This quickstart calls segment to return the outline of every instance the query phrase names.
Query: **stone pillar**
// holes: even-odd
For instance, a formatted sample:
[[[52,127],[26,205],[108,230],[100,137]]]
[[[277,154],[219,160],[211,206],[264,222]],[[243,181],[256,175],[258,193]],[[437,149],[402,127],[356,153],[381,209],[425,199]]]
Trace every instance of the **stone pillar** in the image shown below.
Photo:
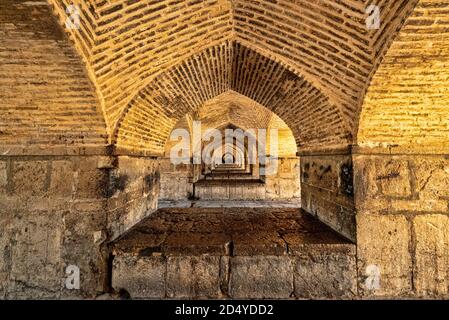
[[[447,297],[449,284],[449,157],[445,155],[390,154],[380,151],[375,154],[364,151],[358,151],[353,154],[355,177],[355,198],[357,213],[357,234],[359,285],[359,294],[363,296],[402,297]]]
[[[74,156],[60,155],[44,156],[0,156],[0,252],[2,256],[0,260],[0,299],[5,298],[11,299],[42,298],[56,299],[65,298],[92,298],[105,291],[108,282],[107,267],[108,252],[106,246],[107,240],[118,235],[148,215],[156,208],[159,189],[158,160],[138,157],[115,157],[95,155]],[[66,283],[67,276],[66,271],[69,266],[79,267],[80,281],[79,288],[67,288]]]
[[[350,152],[347,149],[340,152],[326,153],[306,153],[301,155],[301,200],[303,209],[312,214],[338,232],[354,242],[356,237],[355,226],[355,219],[352,160]]]
[[[101,166],[108,157],[92,156],[9,156],[0,158],[0,251],[2,255],[0,262],[0,298],[51,298],[92,297],[103,291],[106,281],[106,252],[105,248],[107,216],[105,194],[108,181],[108,174]],[[80,289],[69,290],[64,283],[67,277],[66,270],[71,264],[80,270]]]
[[[160,191],[160,182],[161,178],[159,161],[154,157],[132,156],[121,155],[116,157],[114,165],[110,173],[110,181],[108,199],[108,227],[109,239],[113,240],[156,210]]]

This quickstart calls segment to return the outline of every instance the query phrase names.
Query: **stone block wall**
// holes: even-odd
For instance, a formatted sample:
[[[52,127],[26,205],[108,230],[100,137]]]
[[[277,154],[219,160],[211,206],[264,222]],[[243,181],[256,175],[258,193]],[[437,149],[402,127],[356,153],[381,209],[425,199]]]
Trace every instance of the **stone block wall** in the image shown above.
[[[139,256],[132,254],[120,254],[114,258],[112,283],[115,289],[125,289],[133,299],[221,299],[225,298],[240,299],[353,299],[356,293],[355,249],[348,245],[308,248],[306,253],[295,253],[291,255],[252,255],[248,256],[186,255]]]
[[[198,176],[198,170],[195,170],[195,165],[184,165],[186,164],[175,165],[171,163],[169,158],[160,159],[161,181],[161,188],[159,198],[162,200],[184,200],[190,198],[193,194],[193,186],[194,176]]]
[[[0,298],[51,298],[90,297],[104,290],[106,278],[106,260],[104,242],[106,238],[107,208],[104,191],[108,181],[108,173],[101,167],[108,157],[96,156],[55,156],[49,157],[45,156],[0,157],[0,250],[2,254],[0,261]],[[72,291],[66,289],[64,284],[66,277],[65,270],[68,265],[77,265],[80,269],[80,290]]]
[[[354,158],[357,217],[357,233],[359,284],[360,296],[413,297],[440,298],[449,296],[449,206],[449,157],[440,155],[375,155],[355,154]],[[371,270],[377,270],[379,286],[370,285],[375,276]]]
[[[334,155],[306,155],[301,157],[301,200],[303,209],[316,216],[335,230],[349,239],[355,241],[356,235],[354,199],[354,192],[352,172],[352,160],[350,154]]]
[[[159,163],[157,159],[153,158],[126,156],[119,156],[114,159],[114,163],[111,169],[108,199],[108,210],[109,214],[108,223],[108,230],[110,235],[110,239],[114,239],[157,209],[157,202],[160,190],[160,182],[161,176],[159,170]]]
[[[301,196],[300,181],[300,160],[296,157],[292,158],[286,157],[277,159],[277,172],[273,175],[267,175],[265,179],[265,200],[286,200],[299,201]]]
[[[29,298],[91,298],[106,290],[108,278],[107,259],[108,255],[106,244],[107,240],[115,237],[151,212],[156,207],[159,181],[157,161],[150,159],[121,156],[117,157],[94,155],[90,156],[0,156],[0,251],[2,255],[0,262],[0,299]],[[67,277],[66,268],[72,264],[80,269],[80,290],[68,290],[65,285]]]

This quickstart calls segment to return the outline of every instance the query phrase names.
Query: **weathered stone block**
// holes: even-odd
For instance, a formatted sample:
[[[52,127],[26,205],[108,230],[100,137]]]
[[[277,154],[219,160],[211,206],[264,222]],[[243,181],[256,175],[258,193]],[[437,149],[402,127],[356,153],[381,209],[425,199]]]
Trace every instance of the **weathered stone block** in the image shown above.
[[[261,231],[256,233],[237,233],[232,235],[232,238],[234,246],[234,254],[240,256],[267,255],[280,255],[288,253],[285,242],[276,231]]]
[[[76,241],[82,238],[84,240],[93,242],[93,233],[97,231],[106,230],[107,212],[102,210],[87,212],[78,211],[72,210],[74,211],[67,211],[63,214],[65,233],[65,237],[66,241],[72,240]]]
[[[192,255],[205,254],[216,255],[225,254],[225,244],[230,241],[230,237],[222,233],[213,233],[183,232],[181,231],[168,235],[162,247],[164,251],[170,254],[175,254]],[[186,240],[186,239],[188,239],[188,244]]]
[[[376,174],[377,170],[374,162],[371,157],[362,155],[354,155],[354,182],[356,187],[355,198],[355,203],[358,209],[363,209],[367,201],[374,199],[378,196],[380,192],[379,187],[377,184]]]
[[[63,274],[61,262],[62,238],[63,227],[61,214],[57,212],[37,212],[32,214],[22,215],[16,215],[12,225],[12,232],[14,240],[11,244],[11,262],[12,260],[10,279],[14,281],[18,291],[23,290],[25,291],[30,290],[36,294],[35,298],[44,297],[50,292],[56,293],[60,291],[62,286]]]
[[[7,183],[7,162],[5,161],[0,161],[0,192],[4,192],[6,191]]]
[[[175,257],[177,256],[168,257],[167,262],[167,296],[171,298],[218,298],[220,295],[220,257],[216,256],[208,256],[185,256]]]
[[[100,169],[111,169],[115,167],[116,163],[115,164],[115,159],[114,157],[106,156],[99,156],[97,162],[97,168]]]
[[[413,162],[415,163],[416,187],[419,192],[420,199],[440,199],[442,198],[449,199],[449,160],[445,159],[432,160],[422,159],[418,159]]]
[[[257,256],[247,257],[239,256],[231,259],[231,271],[229,289],[229,293],[232,298],[263,298],[284,299],[289,298],[293,291],[293,265],[290,257],[286,256],[276,257],[278,256]]]
[[[430,297],[447,296],[449,292],[449,215],[422,215],[416,217],[413,221],[414,232],[416,239],[414,273],[414,283],[418,296]]]
[[[267,177],[266,181],[265,182],[265,186],[266,190],[267,198],[272,199],[278,199],[280,194],[279,189],[279,179],[270,177]]]
[[[11,250],[11,243],[12,235],[11,231],[13,220],[13,216],[11,211],[2,211],[0,215],[0,273],[0,299],[4,299],[8,290],[9,275],[12,263]]]
[[[385,196],[394,197],[406,197],[411,195],[411,188],[409,170],[408,161],[404,160],[394,159],[396,158],[391,159],[388,157],[376,159],[376,180],[380,184],[382,192]]]
[[[320,159],[316,157],[303,157],[301,161],[302,175],[302,182],[306,184],[330,190],[337,191],[338,187],[339,176],[338,171],[338,162],[333,159],[329,157]]]
[[[323,156],[310,157],[306,156],[301,158],[301,166],[302,170],[301,177],[301,197],[302,207],[307,211],[319,217],[319,219],[327,224],[350,239],[355,240],[355,216],[353,192],[352,165],[352,160],[350,155]],[[346,167],[347,172],[343,175],[343,167]]]
[[[246,196],[244,196],[244,192],[245,190],[243,188],[234,186],[231,186],[229,189],[229,199],[231,200],[235,200],[242,199]]]
[[[306,253],[301,254],[295,258],[294,280],[295,286],[295,296],[299,298],[314,299],[331,299],[354,298],[357,293],[357,279],[356,266],[355,247],[348,250],[339,250],[338,246],[324,245],[321,247],[316,245],[314,246],[309,246]],[[350,245],[345,246],[350,248]]]
[[[441,200],[423,199],[421,200],[391,200],[389,208],[390,212],[398,211],[419,212],[448,212],[448,200]]]
[[[160,191],[159,198],[165,200],[178,200],[187,199],[189,195],[189,191],[191,194],[193,186],[186,177],[180,177],[176,175],[172,175],[162,174],[161,177],[161,187]]]
[[[379,215],[362,213],[357,216],[357,234],[358,256],[359,284],[359,293],[365,296],[401,296],[409,294],[411,290],[411,277],[412,259],[409,244],[411,235],[409,231],[410,227],[406,218],[401,215]],[[371,270],[379,270],[379,287],[369,285],[376,282],[370,269]]]
[[[338,197],[329,191],[319,189],[305,185],[301,186],[301,197],[302,207],[307,211],[313,214],[332,228],[352,240],[355,240],[355,229],[356,231],[355,223],[355,210],[350,205],[345,197]]]
[[[50,182],[50,196],[61,197],[67,197],[71,195],[73,190],[74,180],[74,167],[71,161],[64,160],[52,161],[52,168]]]
[[[106,196],[108,191],[108,185],[109,181],[107,172],[103,170],[85,170],[81,169],[78,173],[78,183],[76,191],[76,197],[79,199],[85,199],[102,198]]]
[[[87,297],[91,297],[104,290],[106,270],[106,255],[105,246],[103,242],[105,238],[97,235],[106,229],[106,212],[101,210],[92,212],[82,212],[76,211],[68,212],[64,212],[63,219],[64,223],[63,242],[63,246],[61,249],[61,256],[64,263],[78,266],[82,275],[81,282],[80,294]],[[64,294],[69,295],[74,294],[68,290],[65,290]]]
[[[288,199],[286,200],[293,198],[295,194],[298,190],[299,189],[297,184],[295,180],[291,179],[280,179],[279,182],[279,197],[282,199]]]
[[[21,196],[43,196],[47,190],[47,161],[13,161],[12,174],[13,192]]]
[[[133,299],[165,298],[165,285],[166,263],[166,259],[162,257],[139,257],[131,255],[121,254],[118,256],[114,257],[113,263],[112,282],[112,287],[118,291],[122,289],[126,290]]]

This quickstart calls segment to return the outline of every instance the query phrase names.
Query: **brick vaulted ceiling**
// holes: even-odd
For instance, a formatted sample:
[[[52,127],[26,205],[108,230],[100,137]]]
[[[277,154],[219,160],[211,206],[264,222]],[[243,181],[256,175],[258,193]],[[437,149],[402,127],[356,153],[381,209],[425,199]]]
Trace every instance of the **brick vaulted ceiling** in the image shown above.
[[[130,102],[125,116],[118,131],[118,147],[128,146],[138,150],[158,152],[162,149],[172,127],[183,115],[194,111],[215,97],[232,90],[251,99],[277,114],[289,126],[299,143],[322,144],[341,144],[347,141],[347,132],[343,126],[341,116],[330,103],[327,97],[303,78],[298,76],[283,66],[235,42],[227,42],[202,51],[199,55],[195,55],[156,77],[149,85],[139,92],[138,96]]]
[[[232,124],[235,126],[244,130],[251,129],[266,129],[269,127],[271,118],[276,116],[271,112],[253,100],[245,96],[233,91],[227,91],[227,92],[212,99],[205,103],[192,118],[200,119],[203,130],[211,128],[217,128],[226,126],[228,124]],[[285,125],[283,126],[287,128],[289,128]]]
[[[124,147],[155,152],[161,149],[161,141],[181,116],[227,90],[233,90],[272,110],[290,126],[302,148],[343,145],[353,143],[361,104],[370,81],[393,39],[419,0],[380,0],[375,3],[381,7],[381,29],[368,31],[365,24],[366,16],[365,10],[373,1],[363,0],[132,0],[48,0],[63,26],[67,16],[65,9],[67,5],[78,4],[81,10],[81,29],[66,30],[85,63],[87,71],[96,90],[106,122],[110,142],[117,142]]]

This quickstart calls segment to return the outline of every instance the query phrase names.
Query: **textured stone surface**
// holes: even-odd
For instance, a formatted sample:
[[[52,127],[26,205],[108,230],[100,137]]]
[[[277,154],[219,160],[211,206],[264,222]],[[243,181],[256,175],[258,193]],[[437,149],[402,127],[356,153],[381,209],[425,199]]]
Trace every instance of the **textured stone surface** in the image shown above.
[[[119,156],[116,165],[111,171],[109,175],[108,196],[108,227],[111,239],[114,239],[140,221],[156,210],[158,197],[160,190],[160,180],[159,163],[152,158],[124,156]]]
[[[8,298],[26,298],[30,296],[37,298],[48,298],[60,295],[61,286],[63,277],[61,256],[62,246],[62,235],[63,233],[61,213],[51,212],[35,212],[29,216],[18,213],[16,214],[12,228],[14,241],[11,241],[11,253],[10,258],[11,268],[9,278],[10,282],[10,286],[8,294]]]
[[[353,296],[356,285],[355,246],[309,215],[296,209],[266,208],[253,209],[249,208],[172,208],[160,210],[139,224],[123,237],[114,242],[114,266],[113,270],[114,288],[127,290],[132,297],[149,298],[159,295],[169,298],[220,298],[228,296],[232,298],[289,298],[322,297],[347,298]],[[294,277],[299,277],[311,284],[315,283],[311,289],[304,287],[294,295],[294,283],[302,284]],[[153,294],[149,287],[156,277],[157,282],[156,288],[162,288],[161,280],[166,282],[165,296],[160,290]],[[146,270],[155,264],[154,270],[166,269],[164,276],[159,272],[157,277],[152,271],[146,283]],[[123,260],[132,262],[123,266]]]
[[[140,257],[138,258],[132,255],[123,254],[115,257],[113,263],[112,286],[117,292],[124,288],[128,292],[133,299],[146,298],[161,298],[165,297],[166,285],[165,281],[166,269],[166,259],[162,257]]]
[[[292,260],[288,257],[264,256],[260,257],[256,256],[254,257],[236,257],[231,260],[231,268],[229,289],[229,293],[232,298],[259,298],[286,299],[290,297],[293,291]]]
[[[446,156],[430,155],[359,155],[354,156],[356,195],[358,248],[360,293],[370,296],[374,295],[392,297],[416,296],[421,297],[447,297],[447,284],[445,280],[447,269],[446,235],[442,230],[447,230],[446,221],[449,214],[449,203],[446,193],[449,174],[446,169],[447,161]],[[380,273],[380,289],[368,291],[364,284],[368,276],[366,270],[370,265],[379,267]]]
[[[355,167],[355,182],[358,187],[355,200],[358,211],[378,211],[386,214],[396,212],[402,213],[413,212],[431,212],[448,213],[448,199],[446,186],[449,178],[448,161],[444,156],[433,155],[421,156],[382,156],[358,155],[354,157]]]
[[[12,170],[12,181],[14,192],[21,195],[26,196],[43,196],[47,190],[48,187],[47,182],[47,172],[48,162],[44,161],[15,161]]]
[[[246,208],[169,208],[159,210],[141,222],[114,243],[114,252],[132,252],[136,254],[150,254],[154,252],[165,253],[172,255],[197,255],[201,254],[220,255],[225,255],[232,241],[232,253],[236,255],[283,255],[293,250],[299,251],[308,249],[300,246],[306,242],[311,245],[324,243],[337,244],[341,243],[348,244],[346,240],[308,214],[299,209],[291,208],[260,208],[256,209]]]
[[[50,182],[49,191],[53,196],[66,197],[71,197],[74,189],[75,181],[75,173],[73,169],[74,164],[70,161],[66,160],[58,160],[52,162]]]
[[[315,215],[321,220],[345,236],[350,239],[355,240],[356,234],[354,199],[354,191],[352,171],[353,166],[351,156],[347,155],[326,155],[308,156],[306,155],[301,157],[301,196],[302,208],[307,211]]]
[[[406,296],[411,293],[412,285],[411,280],[412,256],[409,245],[410,237],[410,227],[409,223],[405,217],[400,215],[390,215],[360,214],[357,218],[357,244],[359,279],[359,293],[363,295],[374,296]],[[380,271],[380,284],[379,288],[367,286],[367,279],[369,275],[370,266],[373,266]]]
[[[449,185],[449,159],[440,158],[434,159],[427,159],[423,158],[416,161],[413,169],[417,178],[416,187],[423,198],[440,199],[449,199],[449,188],[446,187]]]
[[[130,159],[126,165],[129,171],[139,171],[135,174],[127,173],[130,178],[119,186],[126,195],[112,200],[110,190],[115,190],[117,185],[111,178],[109,172],[115,168],[106,169],[112,164],[105,157],[93,156],[60,156],[56,157],[42,156],[22,157],[17,158],[13,157],[0,158],[0,163],[9,165],[2,166],[6,175],[6,192],[0,193],[0,242],[2,257],[0,268],[1,287],[0,294],[8,298],[90,298],[105,290],[107,271],[107,251],[105,247],[105,241],[109,232],[107,222],[111,222],[112,216],[108,217],[111,200],[117,209],[125,207],[121,219],[132,225],[141,219],[154,203],[157,182],[157,166],[153,160]],[[65,289],[66,269],[68,265],[76,265],[80,270],[80,290]],[[138,202],[144,205],[141,213],[136,213],[130,204]],[[126,228],[119,225],[118,230]]]
[[[376,179],[381,190],[384,195],[388,197],[394,197],[403,198],[411,195],[411,186],[409,172],[409,166],[408,162],[403,160],[399,161],[393,159],[389,162],[381,161],[376,164]]]
[[[167,263],[167,296],[171,298],[215,298],[219,296],[220,292],[220,258],[208,256],[190,257],[181,256],[179,257],[169,257]]]
[[[335,246],[331,248],[326,245],[311,247],[307,254],[300,254],[294,261],[294,280],[295,296],[299,298],[314,299],[350,299],[357,297],[357,280],[356,265],[355,248],[349,245],[345,245]]]
[[[7,178],[7,162],[5,161],[0,161],[0,191],[5,194],[8,181]]]
[[[448,232],[449,228],[449,214],[445,215],[424,215],[415,217],[413,221],[413,228],[416,238],[414,273],[414,283],[418,296],[429,297],[447,296],[449,288],[448,276],[449,274],[449,236]]]

